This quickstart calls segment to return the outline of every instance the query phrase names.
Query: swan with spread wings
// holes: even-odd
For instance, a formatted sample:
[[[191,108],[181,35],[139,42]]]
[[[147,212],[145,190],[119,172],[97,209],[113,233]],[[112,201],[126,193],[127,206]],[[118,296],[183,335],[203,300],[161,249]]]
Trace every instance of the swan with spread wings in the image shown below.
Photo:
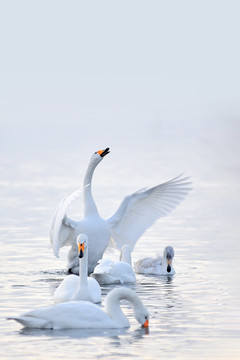
[[[78,190],[67,196],[61,201],[55,212],[50,233],[50,238],[54,254],[58,258],[60,248],[64,246],[71,246],[68,255],[68,271],[71,273],[79,274],[78,250],[76,240],[77,236],[82,233],[88,236],[89,255],[88,262],[88,274],[92,273],[100,258],[101,259],[106,248],[112,241],[119,250],[124,244],[128,244],[132,251],[135,244],[140,237],[157,219],[166,215],[180,203],[188,193],[190,189],[190,185],[189,178],[181,175],[171,180],[151,188],[137,191],[130,195],[126,196],[113,216],[107,219],[103,219],[99,214],[91,190],[92,177],[96,167],[110,151],[108,147],[104,150],[101,150],[94,153],[91,158],[84,179],[83,188]],[[66,214],[68,208],[72,201],[78,197],[81,191],[83,194],[83,199],[84,211],[83,218],[79,221],[71,220]]]

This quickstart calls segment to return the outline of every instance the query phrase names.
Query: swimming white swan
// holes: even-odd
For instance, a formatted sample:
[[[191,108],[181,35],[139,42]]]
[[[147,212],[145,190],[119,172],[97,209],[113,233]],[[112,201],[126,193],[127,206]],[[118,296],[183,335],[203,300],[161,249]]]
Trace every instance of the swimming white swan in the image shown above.
[[[175,271],[172,264],[174,256],[174,250],[171,246],[167,246],[164,250],[162,258],[160,255],[156,258],[146,258],[139,260],[138,261],[134,263],[134,268],[136,273],[145,274],[166,275],[172,275],[176,272]]]
[[[132,304],[135,318],[142,326],[147,328],[149,323],[149,313],[136,293],[127,288],[115,288],[107,295],[105,303],[105,312],[98,306],[90,302],[84,301],[76,301],[58,304],[37,309],[23,314],[18,317],[12,317],[7,319],[13,319],[17,321],[27,328],[54,329],[90,328],[95,329],[100,328],[104,329],[109,328],[125,328],[130,326],[129,322],[120,307],[120,301],[124,299],[128,301]]]
[[[83,183],[84,215],[82,221],[74,221],[67,218],[66,213],[67,209],[70,204],[79,194],[79,190],[73,193],[62,200],[57,209],[54,216],[51,229],[50,238],[54,254],[58,257],[60,248],[67,245],[71,246],[68,256],[68,268],[69,272],[78,274],[78,250],[76,244],[76,238],[78,234],[83,233],[87,235],[89,240],[88,246],[89,246],[88,272],[91,273],[94,269],[111,239],[112,239],[119,250],[126,242],[132,250],[136,242],[139,238],[157,219],[166,215],[187,195],[190,189],[188,180],[181,175],[167,182],[151,188],[138,191],[124,198],[124,199],[113,216],[106,220],[100,217],[91,192],[91,185],[93,173],[96,167],[109,152],[109,147],[93,154],[90,160]]]
[[[136,283],[136,278],[135,273],[132,267],[131,256],[131,250],[129,245],[125,244],[121,249],[120,257],[120,261],[114,261],[110,259],[102,259],[99,264],[95,267],[94,272],[90,275],[102,285],[103,284],[132,283]]]
[[[71,301],[72,300],[81,300],[90,301],[94,303],[98,303],[101,302],[101,289],[98,282],[93,278],[88,277],[88,239],[85,234],[81,234],[77,237],[77,241],[79,252],[79,276],[71,274],[66,277],[61,283],[54,293],[54,301],[55,303]]]

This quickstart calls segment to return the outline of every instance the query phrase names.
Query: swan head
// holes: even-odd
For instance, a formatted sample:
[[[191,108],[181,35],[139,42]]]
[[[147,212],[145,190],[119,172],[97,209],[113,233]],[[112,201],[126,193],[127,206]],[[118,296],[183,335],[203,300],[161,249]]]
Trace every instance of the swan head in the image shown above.
[[[88,239],[87,235],[83,234],[79,234],[81,235],[78,235],[77,240],[78,249],[79,253],[79,258],[82,258],[83,257],[88,245]]]
[[[143,304],[140,298],[135,294],[135,299],[134,314],[137,321],[141,324],[142,328],[148,328],[149,324],[149,313],[147,309]]]
[[[110,151],[109,147],[104,150],[100,150],[95,152],[92,156],[90,162],[91,163],[96,166]]]
[[[149,313],[145,306],[143,304],[139,309],[135,309],[135,312],[134,310],[136,320],[142,325],[142,328],[148,328],[149,324]]]
[[[164,249],[163,258],[165,261],[167,265],[167,272],[170,273],[172,269],[172,263],[174,256],[174,250],[172,246],[168,246]]]

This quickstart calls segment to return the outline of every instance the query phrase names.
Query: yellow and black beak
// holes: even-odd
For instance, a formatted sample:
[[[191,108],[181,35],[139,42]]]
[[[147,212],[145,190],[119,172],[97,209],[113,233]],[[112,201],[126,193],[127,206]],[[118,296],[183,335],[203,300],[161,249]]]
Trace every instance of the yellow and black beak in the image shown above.
[[[82,258],[84,255],[84,243],[78,243],[79,257],[80,258]]]
[[[110,151],[110,150],[111,149],[107,148],[104,150],[100,150],[96,152],[102,157],[106,156]]]
[[[171,269],[172,259],[167,259],[167,266],[168,264],[167,268],[167,272],[171,272]]]

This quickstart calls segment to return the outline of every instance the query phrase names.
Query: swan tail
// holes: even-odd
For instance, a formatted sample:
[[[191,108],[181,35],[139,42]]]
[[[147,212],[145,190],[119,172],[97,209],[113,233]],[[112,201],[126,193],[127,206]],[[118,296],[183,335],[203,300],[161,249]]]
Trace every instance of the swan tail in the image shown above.
[[[18,322],[27,328],[49,328],[49,329],[53,328],[53,327],[50,322],[44,319],[28,316],[21,316],[19,317],[8,317],[7,320],[14,320]]]

